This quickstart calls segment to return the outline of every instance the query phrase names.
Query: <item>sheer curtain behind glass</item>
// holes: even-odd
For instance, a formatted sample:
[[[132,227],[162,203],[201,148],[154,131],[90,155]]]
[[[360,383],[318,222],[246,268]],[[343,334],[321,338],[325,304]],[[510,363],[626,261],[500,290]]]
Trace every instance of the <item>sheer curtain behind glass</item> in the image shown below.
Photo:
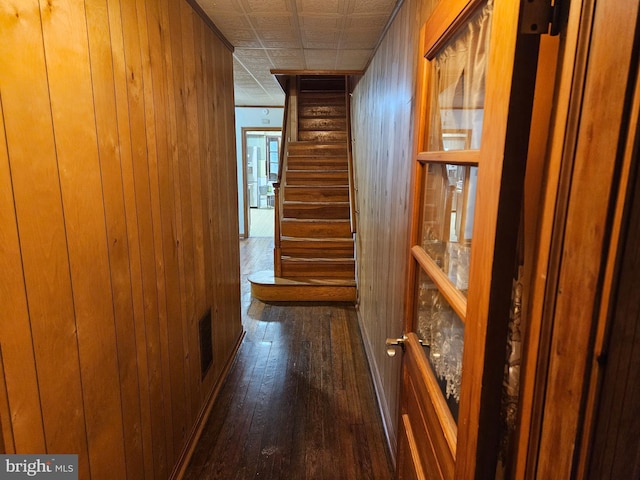
[[[475,149],[480,149],[483,117],[486,67],[488,59],[488,47],[491,21],[492,0],[489,0],[471,19],[462,30],[432,61],[433,77],[435,85],[433,89],[431,122],[429,126],[430,136],[428,143],[428,151]]]

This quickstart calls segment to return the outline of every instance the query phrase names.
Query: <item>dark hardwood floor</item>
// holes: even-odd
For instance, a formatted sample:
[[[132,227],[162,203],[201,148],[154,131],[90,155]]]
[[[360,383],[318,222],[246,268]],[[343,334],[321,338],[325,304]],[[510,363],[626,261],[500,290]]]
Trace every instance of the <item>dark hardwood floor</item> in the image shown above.
[[[256,270],[272,268],[272,238],[250,238],[241,242],[243,289],[243,321],[246,333],[235,363],[218,397],[184,478],[189,479],[325,479],[329,480],[356,479],[390,480],[393,475],[354,309],[350,306],[325,304],[267,305],[251,298],[246,275]]]

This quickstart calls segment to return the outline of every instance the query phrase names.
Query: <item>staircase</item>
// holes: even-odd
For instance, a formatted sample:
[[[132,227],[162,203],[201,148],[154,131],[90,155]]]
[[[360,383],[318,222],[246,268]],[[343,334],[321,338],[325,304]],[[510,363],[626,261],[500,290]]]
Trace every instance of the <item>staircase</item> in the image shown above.
[[[249,277],[253,296],[264,301],[329,301],[352,302],[356,300],[355,266],[350,197],[348,135],[348,113],[343,77],[308,76],[296,79],[290,92],[288,129],[282,137],[293,139],[286,144],[283,169],[276,193],[276,233],[273,272],[260,272]]]

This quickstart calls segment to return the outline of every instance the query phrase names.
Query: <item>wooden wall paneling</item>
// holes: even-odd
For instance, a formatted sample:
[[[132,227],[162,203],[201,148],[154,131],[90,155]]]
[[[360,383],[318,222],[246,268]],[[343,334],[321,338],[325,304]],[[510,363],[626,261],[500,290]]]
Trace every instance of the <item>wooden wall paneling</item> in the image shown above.
[[[0,75],[0,88],[16,215],[29,313],[33,350],[37,372],[46,445],[43,445],[43,433],[36,416],[33,430],[21,421],[13,424],[17,445],[34,451],[39,450],[79,453],[79,472],[86,476],[89,470],[76,331],[75,316],[71,289],[66,238],[51,113],[39,7],[37,1],[21,2],[20,7],[8,2],[0,2],[0,30],[2,34],[0,57],[2,65],[12,65],[12,69],[3,69]],[[8,380],[15,374],[10,370],[11,360],[5,357]],[[29,141],[24,141],[25,131],[29,133]],[[68,409],[69,403],[79,408]]]
[[[223,239],[221,228],[221,217],[224,210],[222,190],[218,188],[224,177],[221,163],[224,153],[224,137],[223,130],[215,121],[212,130],[214,134],[212,155],[210,169],[212,173],[212,189],[211,193],[214,206],[214,219],[211,230],[212,246],[220,245]],[[224,316],[224,279],[223,260],[222,256],[214,253],[212,260],[215,297],[217,301],[212,311],[214,346],[214,362],[216,371],[221,368],[224,360],[224,353],[222,348],[216,348],[224,342],[225,332],[221,320]],[[211,65],[213,72],[213,110],[220,112],[224,111],[224,106],[221,98],[223,89],[222,62],[221,47],[211,42]]]
[[[3,449],[25,452],[78,452],[81,478],[166,478],[187,446],[187,439],[241,336],[237,212],[235,185],[235,160],[232,53],[188,6],[167,0],[92,0],[51,4],[33,1],[21,9],[0,0],[0,60],[11,67],[0,73],[0,188],[1,264],[5,277],[0,294],[12,322],[0,322],[7,410],[2,416]],[[210,304],[214,307],[216,365],[202,390],[199,366],[197,321]]]
[[[124,428],[123,446],[125,454],[127,477],[143,479],[145,470],[143,450],[142,426],[136,345],[129,252],[120,155],[112,52],[108,12],[106,0],[90,0],[85,3],[86,11],[95,114],[104,205],[116,334],[122,415]]]
[[[183,158],[180,141],[183,136],[178,123],[177,111],[179,102],[177,98],[180,90],[180,83],[176,83],[175,77],[180,74],[174,71],[175,67],[174,62],[173,32],[170,18],[176,15],[171,12],[170,0],[161,0],[160,4],[162,40],[164,48],[168,104],[169,152],[170,156],[171,174],[173,181],[175,236],[174,240],[178,264],[178,274],[177,283],[179,287],[180,317],[171,318],[168,325],[169,337],[170,371],[172,390],[171,395],[173,427],[174,432],[173,441],[174,455],[178,456],[182,445],[180,438],[186,431],[186,392],[183,334],[183,324],[186,313],[186,303],[183,258],[184,247],[182,221],[182,194],[180,186],[180,159]]]
[[[168,345],[165,341],[168,337],[166,330],[167,326],[167,297],[163,229],[160,194],[158,180],[158,142],[156,128],[158,121],[155,113],[162,110],[162,105],[155,107],[155,91],[161,87],[154,88],[153,75],[151,69],[151,48],[155,49],[157,45],[150,45],[145,0],[136,0],[135,4],[138,24],[138,33],[140,44],[142,81],[144,105],[144,112],[147,152],[147,161],[150,202],[150,211],[155,257],[155,276],[157,295],[157,317],[147,318],[147,335],[152,337],[153,358],[160,362],[151,371],[150,381],[158,398],[154,400],[163,413],[162,420],[165,422],[154,422],[153,427],[157,432],[154,436],[161,445],[161,451],[165,454],[159,467],[170,472],[176,458],[171,449],[171,439],[168,435],[173,433],[171,422],[171,386],[170,377],[164,373],[169,371]]]
[[[15,453],[15,448],[11,422],[10,420],[11,416],[8,398],[5,370],[1,344],[0,346],[0,454]]]
[[[209,50],[208,45],[205,41],[206,28],[204,21],[194,21],[194,45],[196,53],[195,76],[197,82],[197,98],[198,122],[200,134],[199,138],[200,186],[202,197],[201,203],[202,241],[203,254],[202,265],[204,275],[203,294],[204,310],[210,309],[213,303],[213,283],[211,263],[212,255],[212,248],[210,226],[213,211],[210,162],[211,150],[211,135],[210,118],[213,114],[209,108],[209,91],[210,81],[209,74],[213,72],[209,67],[207,54]],[[215,369],[212,365],[202,380],[200,401],[205,402],[214,385],[216,379],[214,375]]]
[[[236,233],[234,234],[230,231],[223,232],[221,251],[225,252],[223,256],[224,264],[224,287],[222,291],[223,296],[223,314],[220,320],[226,334],[223,338],[225,358],[229,355],[233,338],[237,338],[239,332],[237,328],[233,328],[231,321],[237,318],[236,312],[240,303],[240,295],[239,286],[235,280],[238,273],[234,270],[235,260],[239,255],[240,244],[238,240],[238,197],[227,189],[222,189],[221,213],[223,225],[235,225]],[[220,71],[221,78],[218,87],[222,96],[224,120],[219,123],[220,132],[224,137],[220,139],[223,150],[218,162],[223,181],[228,184],[238,184],[236,176],[236,165],[233,159],[236,158],[235,142],[233,141],[235,128],[235,109],[233,95],[233,59],[224,45],[218,44],[218,55],[222,60]]]
[[[211,130],[212,134],[211,143],[212,150],[210,154],[209,167],[211,178],[211,188],[210,193],[213,205],[210,235],[213,252],[210,262],[212,269],[212,284],[215,306],[212,311],[214,350],[214,368],[217,374],[223,367],[224,355],[220,346],[224,341],[224,331],[220,326],[222,300],[224,296],[222,289],[222,275],[221,258],[217,253],[215,247],[221,240],[220,231],[221,193],[218,187],[222,178],[219,168],[220,157],[222,153],[222,137],[218,127],[218,119],[212,117]],[[218,52],[220,48],[215,43],[211,43],[213,33],[207,32],[206,41],[210,43],[208,49],[211,86],[210,108],[214,111],[222,111],[219,99],[221,86],[220,61]]]
[[[220,338],[223,355],[226,355],[233,338],[237,337],[234,333],[230,320],[234,318],[232,307],[237,304],[234,298],[236,297],[234,275],[232,268],[232,260],[240,247],[237,239],[238,225],[230,219],[237,218],[237,197],[222,189],[221,188],[220,211],[220,220],[222,225],[227,219],[236,225],[235,233],[230,229],[220,229],[220,245],[227,245],[231,249],[229,257],[222,257],[222,266],[223,284],[221,301],[222,307],[221,315],[218,319],[224,327],[225,335]],[[235,143],[234,139],[235,127],[234,117],[232,59],[224,45],[219,45],[217,55],[220,60],[219,71],[218,93],[221,97],[220,105],[230,122],[219,122],[218,127],[222,136],[219,140],[222,150],[217,162],[217,170],[220,175],[220,182],[237,182],[235,177],[236,167],[232,160],[235,156]],[[239,304],[239,295],[237,300]]]
[[[145,478],[154,478],[154,463],[152,433],[151,406],[146,338],[144,296],[142,278],[142,267],[133,170],[133,149],[130,128],[130,118],[128,94],[128,72],[125,54],[124,34],[120,0],[107,0],[107,4],[114,74],[114,87],[119,149],[124,197],[124,211],[129,252],[129,265],[131,281],[133,313],[139,386],[139,395]]]
[[[132,154],[133,199],[137,216],[138,236],[141,266],[144,307],[143,323],[140,327],[138,342],[139,348],[146,348],[152,441],[154,460],[154,476],[165,477],[168,468],[163,426],[165,414],[162,398],[162,385],[161,372],[162,366],[158,319],[159,315],[155,244],[149,173],[147,132],[143,78],[142,56],[139,31],[140,27],[135,2],[121,2],[122,23],[126,66],[126,73]]]
[[[176,219],[174,213],[176,205],[171,157],[171,140],[170,117],[172,112],[168,91],[166,67],[166,46],[162,39],[168,34],[168,26],[162,14],[160,2],[154,1],[146,1],[146,12],[154,109],[156,136],[157,174],[155,179],[159,206],[162,241],[162,252],[166,314],[160,321],[160,336],[161,340],[164,401],[165,411],[169,412],[165,417],[165,434],[168,465],[175,464],[176,454],[174,447],[173,418],[175,413],[172,404],[172,393],[175,381],[171,374],[172,362],[170,345],[172,324],[181,322],[181,306]]]
[[[189,376],[191,380],[189,386],[191,398],[192,424],[199,412],[201,403],[201,383],[199,337],[199,320],[206,311],[206,305],[203,236],[202,215],[202,198],[200,160],[200,139],[195,71],[196,56],[193,31],[197,23],[202,21],[187,2],[183,1],[180,8],[183,36],[182,47],[184,63],[184,98],[186,118],[190,184],[188,192],[190,196],[192,236],[192,255],[193,311],[188,323]]]
[[[224,215],[221,219],[222,224],[227,226],[222,232],[224,236],[220,245],[228,254],[224,256],[225,266],[226,287],[223,299],[225,310],[223,319],[225,323],[227,333],[222,340],[221,344],[226,360],[233,350],[237,340],[242,333],[242,327],[240,319],[239,252],[239,245],[237,232],[239,231],[238,200],[236,187],[221,189],[224,195],[223,204],[225,208]],[[223,62],[221,73],[221,81],[217,84],[223,96],[225,117],[219,119],[218,123],[224,135],[224,150],[223,155],[220,159],[224,166],[224,182],[220,185],[237,185],[236,149],[235,134],[235,116],[233,70],[233,58],[231,53],[223,43],[216,40]]]
[[[154,357],[159,356],[160,363],[153,372],[151,381],[160,396],[158,403],[162,405],[164,423],[153,424],[159,432],[157,438],[160,443],[160,437],[164,436],[162,451],[166,452],[162,466],[166,462],[168,472],[176,459],[170,448],[171,442],[167,430],[172,431],[169,420],[171,418],[170,379],[166,373],[169,369],[169,361],[167,340],[167,297],[163,229],[161,205],[158,177],[158,139],[156,130],[158,121],[156,113],[162,111],[162,105],[155,107],[155,91],[161,87],[155,88],[151,68],[151,50],[158,46],[150,44],[145,0],[135,0],[140,43],[145,126],[147,146],[147,159],[152,227],[155,256],[156,286],[157,292],[157,318],[147,319],[148,328],[157,344]]]
[[[158,328],[162,365],[163,404],[165,412],[165,433],[168,470],[175,463],[180,452],[174,452],[172,446],[174,434],[172,422],[173,415],[171,397],[172,381],[169,373],[171,368],[169,341],[169,325],[173,318],[180,318],[179,298],[173,289],[180,284],[174,280],[179,273],[176,263],[175,243],[171,228],[172,220],[169,214],[175,207],[172,201],[172,193],[160,191],[159,181],[160,169],[166,168],[164,160],[167,148],[166,139],[166,104],[162,100],[166,90],[163,76],[162,43],[151,42],[149,30],[157,27],[157,24],[148,25],[146,4],[151,3],[157,7],[158,1],[137,0],[137,6],[142,56],[144,95],[145,100],[147,129],[148,158],[154,238],[156,249],[156,268],[159,308]],[[187,418],[187,425],[193,421]],[[159,154],[163,155],[163,160],[159,159]],[[167,271],[167,265],[172,269]],[[169,199],[162,199],[168,195]]]
[[[181,282],[183,294],[182,341],[183,356],[182,360],[185,401],[185,417],[188,421],[178,433],[180,437],[179,444],[183,445],[188,432],[186,427],[194,417],[191,400],[192,394],[188,379],[190,356],[189,327],[195,314],[194,309],[195,304],[193,227],[191,197],[190,153],[188,144],[189,134],[187,126],[186,97],[187,93],[184,79],[183,38],[181,15],[181,2],[173,2],[169,1],[169,19],[172,48],[172,61],[174,81],[175,105],[175,111],[178,136],[178,157],[177,162],[180,193],[181,225],[182,229],[181,248],[182,246]]]
[[[50,99],[57,153],[75,312],[86,428],[88,440],[90,468],[92,478],[124,477],[126,470],[124,462],[123,429],[113,305],[100,167],[95,126],[95,116],[84,6],[73,2],[59,2],[55,9],[40,5],[48,75]]]
[[[403,329],[405,284],[407,275],[410,216],[412,198],[410,189],[413,165],[412,151],[413,141],[412,126],[415,97],[416,65],[420,27],[424,19],[420,15],[424,2],[419,0],[405,1],[378,49],[364,76],[355,87],[352,99],[354,157],[359,207],[357,246],[359,297],[358,314],[391,449],[395,453],[400,372],[399,356],[393,360],[386,357],[385,338],[401,336]]]
[[[0,339],[2,378],[0,385],[0,414],[4,452],[14,454],[16,450],[28,452],[46,451],[35,360],[32,349],[24,348],[24,345],[32,345],[32,339],[22,262],[8,153],[3,116],[2,99],[0,96],[0,270],[4,278],[0,285],[0,303],[3,307],[3,317],[0,323]],[[18,415],[10,415],[9,402],[11,406]]]
[[[168,475],[176,459],[176,454],[173,450],[173,430],[171,394],[172,385],[170,371],[170,362],[168,324],[172,318],[180,317],[179,290],[174,279],[178,277],[172,215],[174,207],[170,181],[165,178],[170,171],[167,167],[167,120],[166,78],[164,68],[163,46],[161,41],[162,31],[157,1],[138,0],[136,3],[139,27],[140,44],[142,53],[142,63],[150,188],[151,196],[151,209],[156,259],[156,282],[158,294],[158,308],[157,331],[161,368],[157,373],[157,383],[162,385],[162,403],[165,414],[163,425],[157,424],[155,428],[164,433],[164,450],[166,458],[159,464],[160,476]],[[156,14],[151,21],[147,18],[149,9]],[[169,190],[162,189],[168,184]]]
[[[227,284],[228,280],[225,268],[227,259],[222,255],[214,254],[214,273],[216,297],[218,301],[213,312],[213,327],[215,343],[214,352],[216,370],[223,367],[225,355],[225,344],[231,336],[228,320],[226,303],[229,301]],[[228,206],[222,189],[217,187],[227,180],[225,158],[227,146],[225,125],[218,123],[213,127],[216,134],[215,143],[215,151],[211,168],[214,175],[213,190],[215,210],[215,219],[213,223],[213,245],[225,245],[225,232],[222,227]],[[224,55],[226,48],[213,43],[213,66],[215,79],[214,110],[227,114],[228,110],[225,104],[225,80],[226,80]]]
[[[204,34],[206,75],[207,81],[207,110],[209,139],[206,169],[206,174],[208,178],[208,185],[206,189],[208,195],[210,208],[209,213],[209,237],[208,242],[211,249],[211,254],[208,258],[207,262],[210,278],[210,289],[212,312],[213,362],[211,375],[217,377],[224,367],[224,359],[219,345],[222,341],[218,326],[219,305],[223,296],[219,287],[221,278],[219,264],[220,259],[215,247],[219,238],[218,230],[220,226],[219,217],[220,208],[219,175],[217,171],[217,164],[220,150],[219,133],[215,127],[217,123],[214,113],[219,110],[216,105],[219,85],[219,71],[216,62],[216,45],[213,33],[206,28]]]

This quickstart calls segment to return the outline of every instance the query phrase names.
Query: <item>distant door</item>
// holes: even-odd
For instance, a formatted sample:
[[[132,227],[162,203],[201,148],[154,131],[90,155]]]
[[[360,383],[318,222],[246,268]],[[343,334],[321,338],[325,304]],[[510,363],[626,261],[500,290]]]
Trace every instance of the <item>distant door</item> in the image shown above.
[[[272,187],[273,169],[277,174],[281,128],[259,128],[242,127],[242,156],[243,160],[242,173],[244,187],[242,216],[244,216],[244,222],[240,222],[244,224],[244,238],[250,236],[251,226],[250,208],[269,208],[273,202]]]
[[[270,182],[274,182],[277,181],[278,171],[279,166],[280,144],[280,136],[275,137],[269,136],[267,138],[268,160],[268,177]]]
[[[536,35],[518,35],[519,2],[505,0],[467,1],[440,1],[420,33],[425,57],[419,70],[413,223],[408,311],[405,324],[400,430],[398,450],[398,479],[494,479],[499,439],[500,403],[517,234],[520,215],[539,39]]]

